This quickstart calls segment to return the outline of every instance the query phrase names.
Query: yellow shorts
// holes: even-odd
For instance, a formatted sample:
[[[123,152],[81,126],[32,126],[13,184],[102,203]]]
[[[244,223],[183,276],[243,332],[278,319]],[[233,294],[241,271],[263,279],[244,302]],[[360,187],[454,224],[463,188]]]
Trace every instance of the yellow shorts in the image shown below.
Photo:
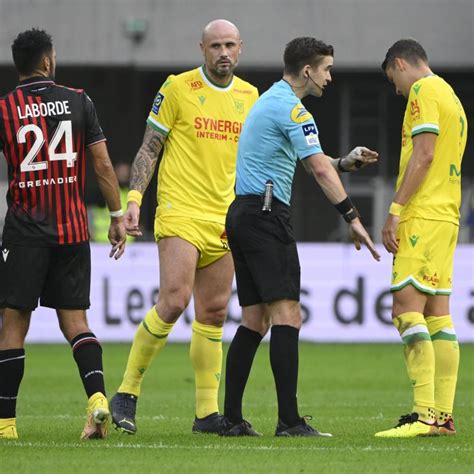
[[[197,268],[202,268],[216,261],[230,252],[229,248],[224,224],[208,221],[176,216],[160,216],[155,218],[154,227],[154,235],[157,242],[164,238],[177,236],[187,241],[196,247],[200,254]]]
[[[452,287],[453,258],[458,236],[458,226],[449,222],[429,220],[417,218],[412,218],[398,224],[397,237],[399,241],[399,249],[393,260],[393,265],[391,287],[392,292],[399,290],[411,283],[419,291],[433,295],[450,295]]]

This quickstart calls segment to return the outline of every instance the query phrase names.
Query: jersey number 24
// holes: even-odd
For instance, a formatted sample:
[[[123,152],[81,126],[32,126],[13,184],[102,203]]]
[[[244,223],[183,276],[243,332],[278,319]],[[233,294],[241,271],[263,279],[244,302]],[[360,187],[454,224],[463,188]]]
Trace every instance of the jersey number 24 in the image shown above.
[[[66,160],[67,167],[73,167],[78,153],[73,152],[72,135],[72,122],[68,120],[60,122],[48,147],[49,161],[55,161]],[[41,128],[34,124],[29,124],[20,127],[17,133],[17,142],[20,144],[26,143],[26,137],[28,133],[34,134],[35,140],[26,156],[21,163],[20,170],[24,172],[44,170],[48,168],[48,161],[34,161],[45,142],[43,132]],[[65,142],[65,152],[58,153],[56,150],[64,136]]]

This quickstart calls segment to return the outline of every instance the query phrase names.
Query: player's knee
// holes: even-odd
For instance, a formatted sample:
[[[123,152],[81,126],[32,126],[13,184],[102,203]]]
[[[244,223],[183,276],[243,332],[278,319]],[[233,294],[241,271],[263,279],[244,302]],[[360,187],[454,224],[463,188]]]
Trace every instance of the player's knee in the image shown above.
[[[170,319],[176,320],[184,311],[188,305],[191,297],[191,293],[185,289],[175,289],[177,290],[168,291],[162,295],[161,291],[159,295],[159,300],[157,306],[157,311],[161,318]]]
[[[226,303],[222,303],[216,302],[213,305],[210,301],[209,303],[201,308],[196,307],[196,319],[201,323],[219,327],[223,325],[227,316],[228,311]]]
[[[23,348],[27,333],[28,333],[28,324],[14,323],[9,322],[9,324],[0,324],[0,350],[6,350],[19,348]]]
[[[406,312],[410,311],[410,310],[407,306],[406,301],[402,298],[399,297],[399,295],[395,294],[393,299],[392,312],[392,320],[393,320],[398,316]]]
[[[71,322],[67,323],[60,323],[60,328],[66,340],[70,342],[77,336],[80,334],[91,333],[91,330],[87,324]]]
[[[16,332],[0,330],[0,350],[7,350],[12,349],[23,348],[26,336],[26,333],[16,331]]]

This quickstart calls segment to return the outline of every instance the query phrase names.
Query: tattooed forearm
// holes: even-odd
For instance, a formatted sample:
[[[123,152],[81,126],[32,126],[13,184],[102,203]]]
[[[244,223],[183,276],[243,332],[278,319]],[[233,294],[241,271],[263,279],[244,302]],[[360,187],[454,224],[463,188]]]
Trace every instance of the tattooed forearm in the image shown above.
[[[134,160],[131,171],[130,189],[139,191],[142,195],[144,193],[153,175],[158,160],[159,154],[165,142],[166,138],[147,124],[144,136],[143,142]]]

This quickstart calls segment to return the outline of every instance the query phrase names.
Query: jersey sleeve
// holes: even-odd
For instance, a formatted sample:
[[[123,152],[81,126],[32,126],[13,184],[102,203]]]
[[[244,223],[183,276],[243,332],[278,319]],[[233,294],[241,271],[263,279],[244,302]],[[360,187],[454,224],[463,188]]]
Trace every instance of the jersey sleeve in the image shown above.
[[[288,107],[283,107],[283,112],[281,120],[282,131],[287,137],[291,143],[299,159],[304,159],[314,154],[323,153],[319,139],[319,133],[313,117],[300,102],[288,111]]]
[[[155,98],[150,112],[147,121],[150,126],[165,136],[167,136],[172,128],[177,117],[179,108],[178,95],[178,85],[175,76],[170,75],[160,89]]]
[[[84,92],[85,107],[86,123],[85,140],[85,144],[87,147],[102,141],[106,140],[99,122],[95,107],[92,101],[86,93]]]
[[[411,136],[413,137],[421,133],[433,133],[437,135],[439,134],[439,107],[437,95],[433,89],[426,84],[415,83],[412,88],[408,99],[411,119]]]
[[[1,109],[0,107],[0,152],[3,152],[4,148],[5,145],[4,145],[2,137],[3,135],[3,119]]]

